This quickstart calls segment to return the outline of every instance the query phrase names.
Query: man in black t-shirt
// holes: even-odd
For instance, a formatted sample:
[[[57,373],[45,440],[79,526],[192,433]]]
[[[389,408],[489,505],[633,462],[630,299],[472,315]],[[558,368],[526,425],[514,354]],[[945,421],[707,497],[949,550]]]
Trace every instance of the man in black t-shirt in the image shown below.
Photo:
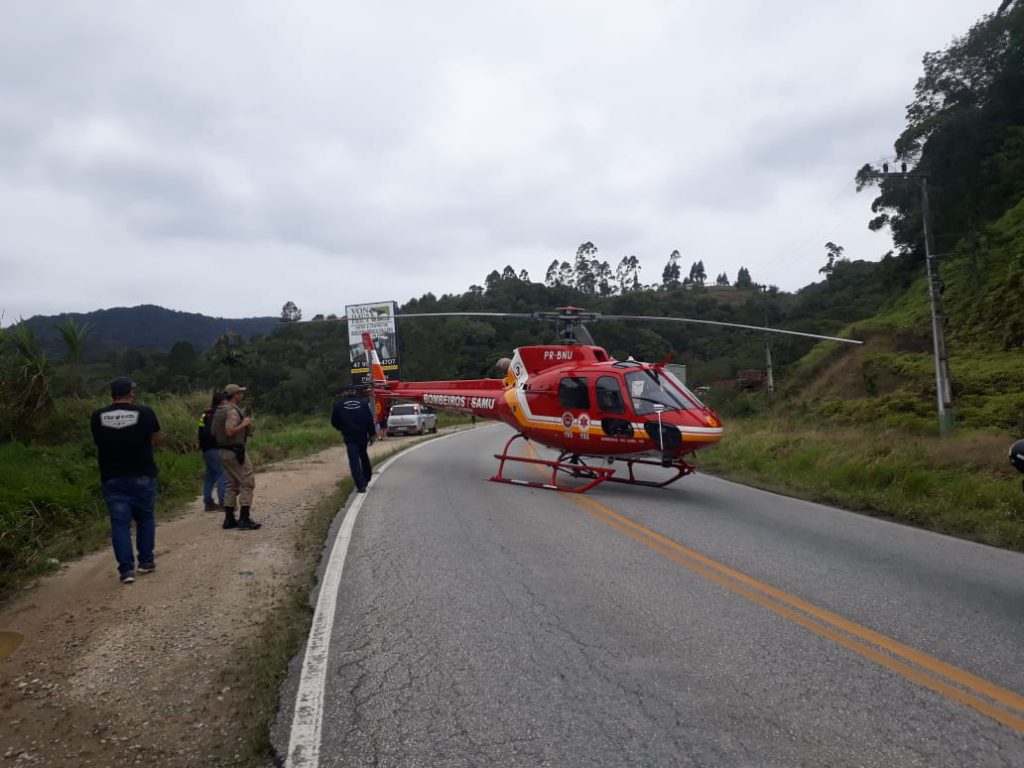
[[[97,447],[102,493],[111,518],[112,542],[122,584],[134,582],[136,569],[131,537],[131,522],[135,521],[139,573],[148,573],[155,570],[155,518],[154,511],[157,469],[153,455],[153,445],[160,439],[160,425],[154,412],[148,407],[135,404],[135,385],[129,377],[119,377],[111,383],[112,404],[94,411],[91,418],[91,431]]]

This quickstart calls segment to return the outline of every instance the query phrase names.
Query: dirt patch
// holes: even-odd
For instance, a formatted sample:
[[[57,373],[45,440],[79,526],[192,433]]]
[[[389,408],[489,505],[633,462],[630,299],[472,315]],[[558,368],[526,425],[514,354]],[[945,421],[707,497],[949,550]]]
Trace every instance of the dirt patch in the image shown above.
[[[224,688],[222,674],[238,649],[259,632],[283,585],[291,583],[304,560],[296,549],[296,535],[316,502],[332,492],[347,469],[344,448],[334,448],[311,457],[280,462],[259,473],[252,516],[264,526],[254,532],[221,529],[222,513],[204,513],[199,497],[174,520],[157,525],[157,572],[139,576],[133,585],[120,584],[112,551],[104,549],[69,565],[0,608],[0,630],[20,634],[25,639],[0,665],[0,765],[77,766],[141,765],[156,766],[238,765],[247,762],[245,696]],[[390,451],[412,440],[394,438],[371,447],[371,456]]]

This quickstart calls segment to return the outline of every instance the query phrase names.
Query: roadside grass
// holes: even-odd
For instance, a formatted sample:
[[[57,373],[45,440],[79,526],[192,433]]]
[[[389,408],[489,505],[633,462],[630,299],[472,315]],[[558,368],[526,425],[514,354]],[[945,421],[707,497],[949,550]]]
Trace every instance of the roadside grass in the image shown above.
[[[841,507],[1004,548],[1024,551],[1024,501],[1019,474],[1008,464],[1008,450],[1011,440],[996,433],[962,430],[944,439],[901,430],[830,426],[822,429],[787,420],[732,418],[722,443],[697,454],[698,466],[720,476],[773,491]]]
[[[301,417],[269,415],[260,418],[256,425],[256,429],[248,444],[256,467],[282,459],[305,456],[341,444],[342,440],[339,432],[332,427],[326,419],[315,417]]]
[[[27,580],[58,567],[60,563],[105,546],[109,540],[109,521],[100,493],[96,453],[89,429],[89,416],[94,409],[108,403],[107,399],[59,400],[53,411],[34,422],[31,432],[17,440],[0,443],[0,599]],[[157,413],[165,438],[154,453],[159,470],[157,506],[157,520],[166,519],[201,492],[203,469],[202,456],[195,448],[198,415],[209,401],[205,392],[184,396],[162,396],[144,399]],[[311,454],[342,442],[324,417],[284,417],[267,414],[259,417],[249,446],[255,465]]]

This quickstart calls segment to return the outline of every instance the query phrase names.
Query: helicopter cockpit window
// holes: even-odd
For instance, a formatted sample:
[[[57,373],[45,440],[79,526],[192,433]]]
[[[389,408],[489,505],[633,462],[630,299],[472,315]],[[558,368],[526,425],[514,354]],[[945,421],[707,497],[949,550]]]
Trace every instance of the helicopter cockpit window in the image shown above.
[[[673,378],[673,383],[669,383],[670,374],[647,369],[641,371],[629,372],[625,377],[635,413],[642,416],[654,413],[657,405],[662,406],[662,410],[689,410],[698,407],[690,401],[672,384],[679,381]]]
[[[597,379],[595,387],[595,393],[598,409],[602,412],[616,414],[625,412],[625,406],[617,378],[612,376],[602,376]]]
[[[565,377],[560,381],[558,389],[558,400],[560,406],[575,409],[589,409],[590,403],[588,389],[588,379],[580,377]]]

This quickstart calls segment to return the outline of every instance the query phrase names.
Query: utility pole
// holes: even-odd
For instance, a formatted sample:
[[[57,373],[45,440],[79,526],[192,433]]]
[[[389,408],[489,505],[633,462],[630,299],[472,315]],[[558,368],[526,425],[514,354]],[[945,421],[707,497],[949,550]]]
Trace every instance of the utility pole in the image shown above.
[[[901,164],[901,172],[889,172],[887,163],[882,163],[883,172],[872,174],[877,178],[891,178],[914,179],[920,181],[922,213],[929,299],[930,303],[938,413],[940,434],[944,436],[950,433],[954,426],[954,415],[952,403],[952,387],[944,338],[945,322],[941,299],[943,284],[939,276],[938,259],[934,252],[932,237],[928,191],[928,178],[926,174],[907,172],[905,163]]]
[[[765,333],[765,340],[766,370],[766,390],[769,394],[774,392],[774,382],[772,360],[770,340],[768,339],[769,334]],[[762,286],[764,294],[764,326],[768,328],[768,285]]]

